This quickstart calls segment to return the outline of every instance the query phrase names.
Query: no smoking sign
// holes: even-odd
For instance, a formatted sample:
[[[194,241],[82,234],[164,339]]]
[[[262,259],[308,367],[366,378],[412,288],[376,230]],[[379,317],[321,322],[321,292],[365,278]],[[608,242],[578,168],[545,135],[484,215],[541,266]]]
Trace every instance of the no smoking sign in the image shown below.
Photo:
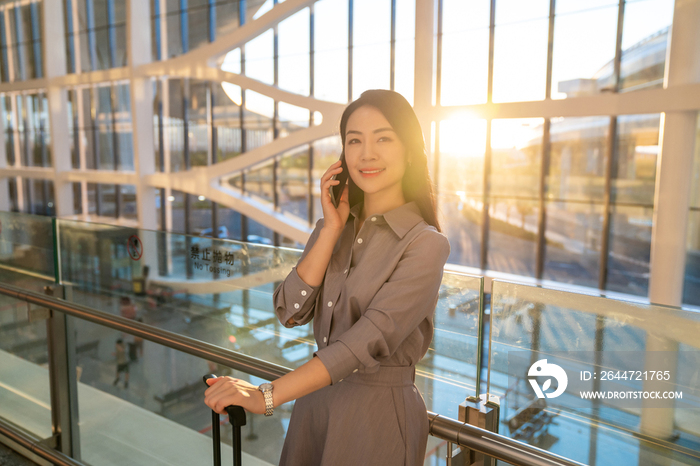
[[[142,257],[143,251],[143,247],[142,243],[140,239],[137,235],[133,235],[129,237],[127,247],[129,256],[133,260],[138,260]]]

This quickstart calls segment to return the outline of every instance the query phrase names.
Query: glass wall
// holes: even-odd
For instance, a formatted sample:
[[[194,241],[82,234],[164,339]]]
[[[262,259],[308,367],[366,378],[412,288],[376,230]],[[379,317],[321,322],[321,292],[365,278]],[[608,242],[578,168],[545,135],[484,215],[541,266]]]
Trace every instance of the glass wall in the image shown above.
[[[688,226],[687,246],[685,278],[683,298],[683,302],[695,306],[700,306],[700,113],[697,122],[697,135],[695,143],[695,152],[694,157],[691,190],[691,199]]]

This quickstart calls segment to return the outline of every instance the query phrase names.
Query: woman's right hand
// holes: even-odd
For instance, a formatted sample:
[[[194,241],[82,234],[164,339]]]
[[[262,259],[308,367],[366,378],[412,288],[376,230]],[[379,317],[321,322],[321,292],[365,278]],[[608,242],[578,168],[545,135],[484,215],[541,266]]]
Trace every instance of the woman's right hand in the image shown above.
[[[324,228],[339,233],[342,231],[348,218],[350,209],[349,204],[349,187],[347,183],[342,192],[340,200],[337,208],[334,206],[330,196],[330,188],[339,184],[339,181],[331,179],[332,176],[341,173],[343,170],[340,159],[330,166],[321,178],[321,199],[324,221]]]

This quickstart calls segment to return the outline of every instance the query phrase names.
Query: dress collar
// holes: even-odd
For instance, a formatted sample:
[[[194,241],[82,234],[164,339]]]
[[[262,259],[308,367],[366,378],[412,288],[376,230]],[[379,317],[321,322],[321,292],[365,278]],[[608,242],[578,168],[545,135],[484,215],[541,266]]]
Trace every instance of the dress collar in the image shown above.
[[[368,215],[368,218],[375,216],[379,218],[383,218],[397,236],[401,239],[417,224],[421,221],[424,220],[420,212],[420,208],[415,201],[411,201],[383,214]],[[350,214],[354,216],[357,221],[361,213],[363,203],[359,202],[350,209]]]

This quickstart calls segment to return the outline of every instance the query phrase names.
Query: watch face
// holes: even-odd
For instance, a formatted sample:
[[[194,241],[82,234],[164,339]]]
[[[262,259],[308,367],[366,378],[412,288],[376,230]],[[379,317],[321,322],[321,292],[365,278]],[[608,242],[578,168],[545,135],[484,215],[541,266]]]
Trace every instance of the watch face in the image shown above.
[[[273,385],[270,383],[264,383],[259,386],[259,389],[262,391],[272,390],[273,389]]]

